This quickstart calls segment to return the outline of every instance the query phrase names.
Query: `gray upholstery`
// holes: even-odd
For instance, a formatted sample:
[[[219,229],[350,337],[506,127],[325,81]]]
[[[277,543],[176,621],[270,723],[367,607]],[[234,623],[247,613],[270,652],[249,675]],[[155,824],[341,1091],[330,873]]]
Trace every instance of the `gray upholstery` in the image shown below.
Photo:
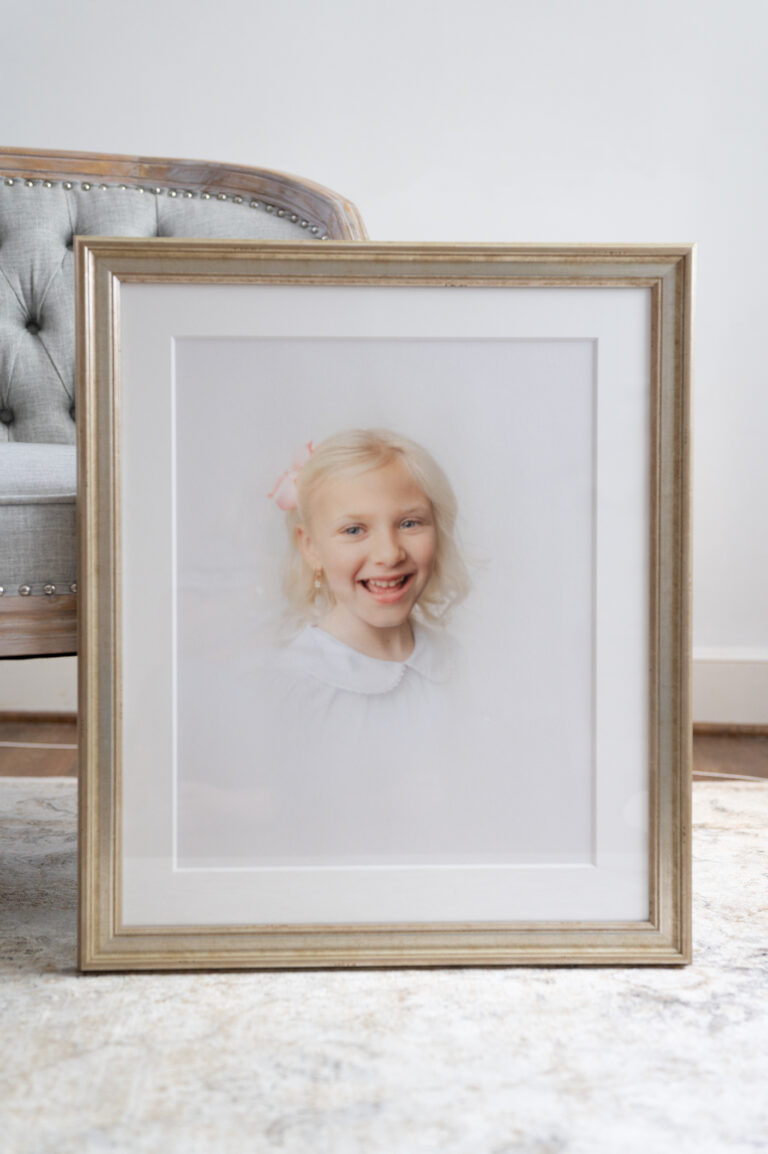
[[[31,595],[43,594],[47,586],[57,593],[69,593],[75,578],[74,560],[76,465],[74,445],[53,445],[17,442],[0,446],[0,523],[2,536],[3,584],[9,594],[28,589]]]
[[[76,580],[74,517],[75,472],[74,345],[74,298],[73,239],[74,235],[227,237],[231,238],[316,239],[321,229],[295,216],[265,210],[265,206],[174,190],[83,182],[29,181],[0,175],[0,583],[6,596],[20,596],[20,587],[30,587],[35,595],[52,583],[58,592],[68,592]]]

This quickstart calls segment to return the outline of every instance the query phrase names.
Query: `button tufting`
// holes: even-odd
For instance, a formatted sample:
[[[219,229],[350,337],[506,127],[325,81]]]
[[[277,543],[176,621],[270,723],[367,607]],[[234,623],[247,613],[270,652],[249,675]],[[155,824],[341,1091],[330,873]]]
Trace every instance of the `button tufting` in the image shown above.
[[[74,421],[76,416],[75,404],[72,404],[69,410],[69,414],[72,420]]]
[[[6,425],[10,425],[14,419],[14,414],[12,410],[8,409],[2,409],[0,412],[0,422]]]
[[[26,327],[27,331],[32,335],[37,335],[40,331],[41,327],[38,321],[31,319],[27,322]]]

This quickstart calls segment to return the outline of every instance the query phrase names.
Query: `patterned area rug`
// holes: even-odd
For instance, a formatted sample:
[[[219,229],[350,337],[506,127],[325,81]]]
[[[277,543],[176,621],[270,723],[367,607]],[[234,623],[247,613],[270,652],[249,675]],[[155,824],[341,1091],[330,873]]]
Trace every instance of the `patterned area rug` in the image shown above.
[[[0,873],[1,1147],[5,1154],[250,1154],[658,1154],[753,1154],[768,1148],[768,784],[704,782],[695,785],[695,961],[688,969],[538,969],[291,973],[227,973],[79,976],[76,972],[76,802],[74,782],[60,779],[0,779],[2,864]]]

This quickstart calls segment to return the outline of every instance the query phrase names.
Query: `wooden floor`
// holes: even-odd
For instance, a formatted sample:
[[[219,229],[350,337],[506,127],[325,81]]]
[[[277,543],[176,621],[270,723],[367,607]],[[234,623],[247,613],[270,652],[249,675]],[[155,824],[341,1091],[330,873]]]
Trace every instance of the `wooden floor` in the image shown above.
[[[70,714],[51,714],[41,715],[0,713],[0,776],[77,776],[77,737],[75,716]],[[768,780],[768,727],[750,731],[721,729],[697,727],[694,733],[694,779],[708,780],[717,779]]]
[[[768,731],[764,726],[749,733],[742,730],[719,730],[708,726],[694,729],[693,779],[721,779],[768,780]]]
[[[0,713],[0,776],[55,776],[76,777],[78,761],[76,718],[75,714],[52,714],[38,715],[15,713]]]

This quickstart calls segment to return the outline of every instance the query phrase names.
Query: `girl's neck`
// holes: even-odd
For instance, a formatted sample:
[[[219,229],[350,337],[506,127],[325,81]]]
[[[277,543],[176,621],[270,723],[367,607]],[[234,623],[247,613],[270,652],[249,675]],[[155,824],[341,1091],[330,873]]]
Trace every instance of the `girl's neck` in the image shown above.
[[[363,622],[350,622],[347,617],[336,612],[335,606],[319,623],[319,628],[356,651],[370,657],[385,661],[404,662],[413,652],[415,642],[412,628],[409,619],[400,625],[387,628],[366,627]]]

